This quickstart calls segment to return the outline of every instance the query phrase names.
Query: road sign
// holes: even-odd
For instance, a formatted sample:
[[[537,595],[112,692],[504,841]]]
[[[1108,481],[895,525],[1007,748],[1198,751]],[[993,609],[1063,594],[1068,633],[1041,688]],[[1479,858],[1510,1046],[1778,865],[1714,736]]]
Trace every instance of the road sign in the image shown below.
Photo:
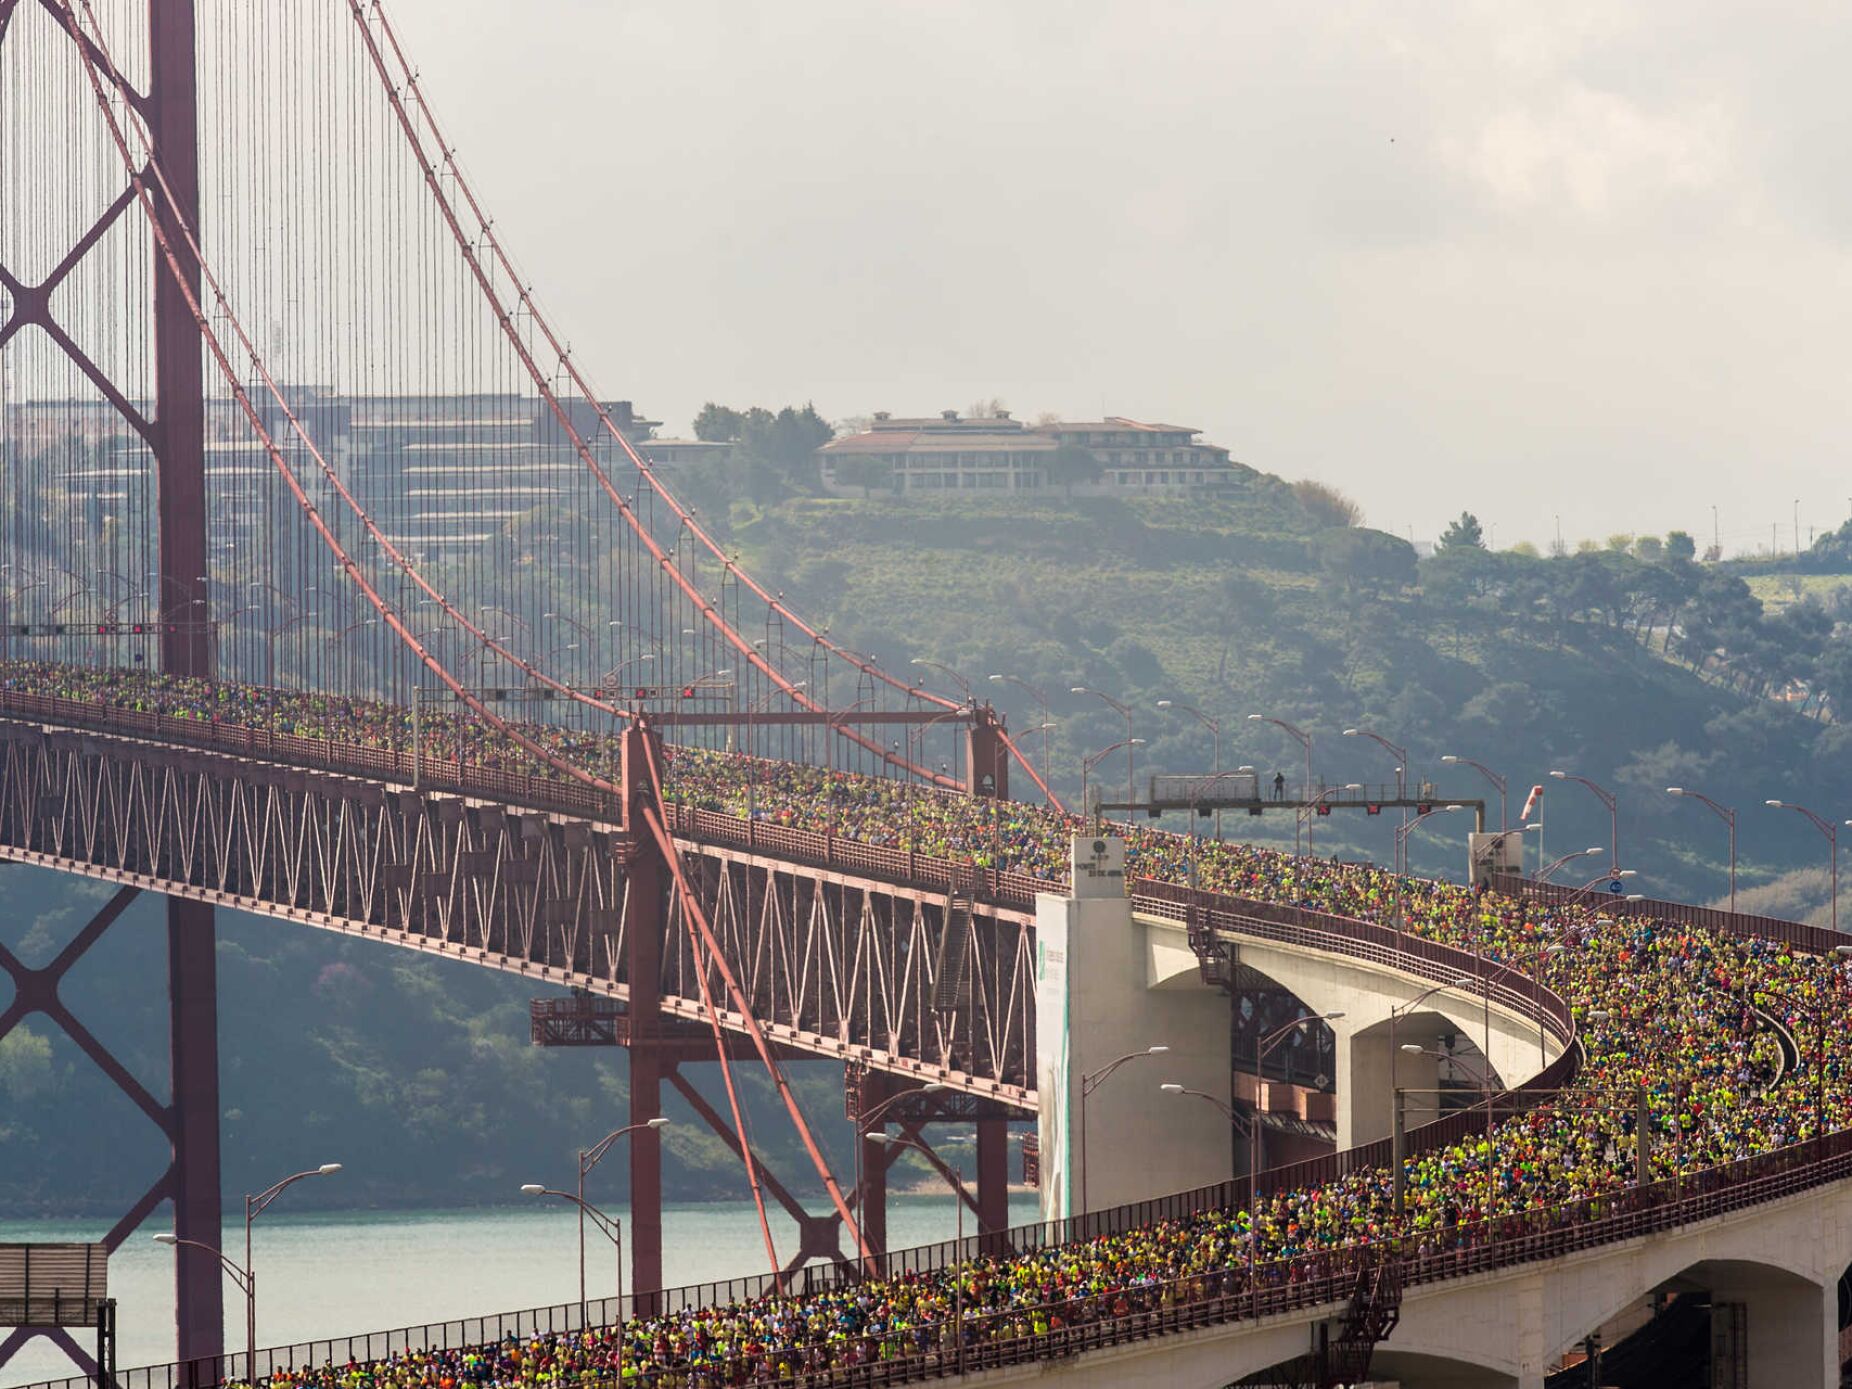
[[[1624,886],[1622,881],[1618,879],[1610,879],[1606,889],[1608,893],[1616,895],[1622,894],[1624,890]]]

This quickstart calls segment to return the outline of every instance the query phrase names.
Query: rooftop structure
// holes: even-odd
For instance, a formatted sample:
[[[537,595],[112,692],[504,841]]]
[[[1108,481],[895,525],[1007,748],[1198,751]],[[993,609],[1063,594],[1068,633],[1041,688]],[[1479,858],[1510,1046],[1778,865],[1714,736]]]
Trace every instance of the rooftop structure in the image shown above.
[[[823,485],[844,494],[875,487],[896,493],[947,491],[1037,491],[1052,485],[1049,458],[1064,446],[1087,450],[1100,466],[1099,480],[1076,484],[1073,490],[1084,495],[1190,491],[1214,487],[1230,479],[1228,449],[1199,441],[1197,428],[1110,417],[1101,420],[1027,425],[1004,412],[985,418],[966,418],[949,409],[937,416],[899,417],[877,412],[867,429],[831,441],[818,451]],[[864,483],[859,463],[871,459],[880,466]],[[838,469],[844,460],[857,460],[856,469]]]

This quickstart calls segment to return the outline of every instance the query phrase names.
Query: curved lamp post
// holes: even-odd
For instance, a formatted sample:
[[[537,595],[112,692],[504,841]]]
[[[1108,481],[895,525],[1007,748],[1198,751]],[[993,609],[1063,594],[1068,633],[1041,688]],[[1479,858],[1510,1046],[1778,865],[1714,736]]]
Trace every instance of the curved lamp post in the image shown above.
[[[1407,751],[1384,736],[1367,728],[1357,727],[1343,729],[1342,737],[1364,737],[1370,739],[1386,750],[1395,760],[1397,800],[1406,800],[1406,779],[1408,760]],[[1402,820],[1405,825],[1409,819],[1408,810],[1405,805],[1402,809]],[[1398,862],[1396,872],[1406,872],[1406,864]]]
[[[1083,1073],[1080,1086],[1079,1123],[1080,1134],[1079,1155],[1081,1198],[1081,1214],[1091,1211],[1088,1197],[1087,1128],[1087,1102],[1090,1096],[1119,1068],[1132,1061],[1146,1057],[1166,1054],[1171,1049],[1166,1045],[1158,1045],[1120,1056],[1093,1073]]]
[[[1133,712],[1129,706],[1102,691],[1082,685],[1070,687],[1071,694],[1089,695],[1098,698],[1126,719],[1127,735],[1123,745],[1127,748],[1128,764],[1128,804],[1136,801],[1135,782],[1135,748],[1145,741],[1134,737]]]
[[[1300,743],[1304,753],[1304,788],[1301,799],[1309,798],[1311,794],[1313,745],[1311,734],[1281,719],[1257,713],[1246,715],[1248,721],[1269,723],[1281,729]],[[1306,828],[1304,852],[1309,856],[1312,848],[1312,828],[1309,817],[1305,817]]]
[[[1618,822],[1617,797],[1590,779],[1560,770],[1551,770],[1548,775],[1554,779],[1572,781],[1589,790],[1609,810],[1611,825],[1611,867],[1615,872],[1619,872],[1618,845]]]
[[[519,1190],[526,1195],[551,1197],[576,1205],[582,1218],[590,1216],[598,1228],[613,1244],[616,1268],[615,1330],[616,1360],[614,1378],[619,1385],[623,1382],[624,1333],[623,1280],[623,1254],[621,1220],[608,1214],[579,1195],[539,1184],[523,1184]],[[586,1312],[582,1301],[581,1331],[585,1330]]]
[[[246,1195],[245,1242],[245,1258],[242,1268],[216,1247],[169,1233],[159,1233],[152,1236],[154,1242],[171,1247],[186,1247],[201,1250],[218,1258],[224,1270],[244,1294],[246,1302],[246,1378],[248,1384],[255,1385],[255,1328],[256,1318],[255,1279],[252,1254],[252,1226],[255,1219],[288,1187],[311,1177],[336,1174],[342,1170],[341,1163],[329,1163],[289,1176],[256,1195]]]
[[[577,1200],[581,1203],[578,1236],[579,1284],[582,1326],[585,1320],[587,1303],[585,1261],[585,1216],[588,1208],[583,1205],[586,1178],[617,1142],[628,1135],[645,1130],[660,1130],[669,1124],[669,1119],[660,1116],[638,1124],[624,1126],[607,1135],[589,1149],[580,1150],[578,1154],[578,1175]]]
[[[956,1212],[956,1254],[952,1262],[954,1285],[954,1332],[955,1354],[958,1371],[962,1374],[965,1361],[962,1286],[964,1278],[960,1265],[963,1259],[965,1189],[961,1166],[952,1165],[947,1181],[953,1192]],[[913,1148],[932,1162],[934,1156],[924,1145],[909,1139],[887,1134],[884,1130],[862,1133],[864,1139],[884,1146]]]
[[[1441,757],[1441,763],[1448,765],[1467,765],[1478,771],[1497,790],[1500,800],[1500,831],[1508,829],[1507,792],[1507,779],[1484,764],[1474,759],[1448,754]]]
[[[1683,787],[1667,787],[1666,794],[1674,797],[1687,798],[1699,801],[1725,822],[1728,828],[1729,842],[1730,910],[1734,913],[1736,904],[1737,852],[1737,813],[1734,808],[1724,806],[1703,793]]]
[[[896,1094],[880,1102],[858,1117],[858,1127],[865,1127],[881,1116],[896,1103],[919,1095],[946,1091],[951,1088],[946,1082],[931,1082]],[[855,1161],[856,1189],[859,1201],[863,1192],[864,1180],[863,1145],[858,1141],[855,1145]],[[861,1237],[861,1252],[865,1260],[871,1256],[865,1233],[866,1210],[858,1206],[857,1228]]]

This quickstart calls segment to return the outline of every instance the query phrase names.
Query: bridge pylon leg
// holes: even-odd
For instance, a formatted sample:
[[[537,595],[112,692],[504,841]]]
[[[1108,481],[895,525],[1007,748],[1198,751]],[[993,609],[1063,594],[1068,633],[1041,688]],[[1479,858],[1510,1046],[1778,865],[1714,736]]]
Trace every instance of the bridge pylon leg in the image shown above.
[[[1008,1120],[1001,1117],[987,1117],[976,1120],[976,1183],[977,1213],[980,1232],[988,1236],[999,1236],[1009,1228],[1008,1187]],[[986,1241],[984,1247],[989,1253],[994,1245],[1001,1247],[1001,1241]]]
[[[995,711],[985,706],[979,709],[977,720],[969,727],[966,738],[967,789],[971,795],[1008,800],[1010,752],[1001,735],[1002,725]]]
[[[887,1169],[891,1156],[882,1145],[858,1136],[859,1156],[859,1183],[856,1208],[868,1253],[873,1256],[884,1254],[887,1248]],[[854,1114],[866,1114],[889,1097],[891,1088],[887,1075],[869,1068],[851,1068],[844,1078],[859,1087],[858,1102]],[[858,1134],[874,1126],[862,1124],[857,1118],[856,1127]]]
[[[667,1069],[662,1049],[661,979],[663,946],[669,927],[668,904],[671,877],[656,845],[644,834],[637,799],[650,793],[644,740],[654,736],[632,724],[623,735],[622,756],[625,825],[633,840],[623,904],[624,972],[629,988],[629,1124],[642,1124],[661,1116],[661,1087]],[[662,1154],[660,1133],[646,1129],[632,1135],[630,1153],[630,1202],[631,1276],[628,1284],[638,1316],[652,1314],[655,1303],[645,1298],[663,1287]]]
[[[167,911],[170,977],[171,1133],[173,1172],[174,1233],[183,1241],[197,1241],[203,1249],[181,1244],[175,1250],[177,1359],[192,1372],[191,1383],[217,1384],[223,1348],[223,1273],[213,1251],[222,1246],[217,1003],[214,912],[210,905],[169,897]]]
[[[660,972],[663,935],[666,931],[666,875],[652,849],[644,845],[629,867],[625,904],[626,967],[630,988],[629,1105],[628,1124],[639,1125],[661,1116],[661,1092],[664,1070],[661,1048]],[[631,1267],[630,1287],[640,1315],[645,1314],[644,1296],[662,1288],[662,1166],[660,1134],[652,1130],[641,1130],[632,1136],[629,1156]]]

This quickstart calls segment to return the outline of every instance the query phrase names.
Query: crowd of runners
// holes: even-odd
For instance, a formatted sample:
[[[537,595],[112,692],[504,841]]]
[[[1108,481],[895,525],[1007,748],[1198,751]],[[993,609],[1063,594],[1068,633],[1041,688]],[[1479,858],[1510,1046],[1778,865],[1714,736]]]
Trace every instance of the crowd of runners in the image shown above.
[[[1454,884],[1127,825],[1128,873],[1367,920],[1403,919],[1412,933],[1466,949],[1568,1000],[1585,1056],[1572,1088],[1465,1140],[1405,1161],[1406,1215],[1398,1224],[1391,1172],[1378,1166],[1260,1200],[1250,1209],[1219,1209],[1055,1248],[981,1258],[941,1272],[647,1317],[607,1328],[276,1374],[268,1382],[342,1389],[571,1384],[625,1381],[692,1388],[801,1381],[844,1366],[917,1357],[928,1363],[970,1348],[1248,1288],[1250,1260],[1269,1279],[1290,1279],[1337,1250],[1392,1240],[1430,1251],[1475,1238],[1487,1219],[1621,1191],[1636,1181],[1636,1114],[1645,1106],[1652,1178],[1666,1178],[1773,1151],[1847,1120],[1845,1030],[1814,1023],[1843,1009],[1849,974],[1840,958],[1638,916],[1604,917],[1598,903],[1537,904]],[[690,806],[1061,880],[1073,819],[1042,807],[934,792],[899,781],[705,750],[669,749],[664,795]],[[192,680],[16,661],[0,665],[0,688],[372,747],[409,749],[415,724],[410,711],[390,705]],[[427,752],[509,770],[561,774],[479,718],[436,715],[417,721]],[[530,723],[521,735],[563,761],[605,777],[615,771],[614,737]],[[1796,1042],[1788,1057],[1770,1020]]]

